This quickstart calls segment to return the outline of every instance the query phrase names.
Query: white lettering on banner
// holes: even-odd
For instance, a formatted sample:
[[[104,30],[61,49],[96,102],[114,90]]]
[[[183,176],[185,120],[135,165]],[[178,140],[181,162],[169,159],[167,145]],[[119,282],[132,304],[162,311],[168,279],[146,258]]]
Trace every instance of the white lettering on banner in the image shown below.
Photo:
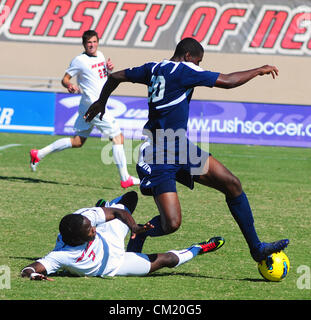
[[[125,118],[133,118],[140,119],[138,118],[146,119],[147,122],[148,117],[148,113],[149,113],[148,109],[139,109],[129,108],[124,115]]]
[[[0,108],[0,125],[9,125],[11,123],[12,117],[14,113],[14,109],[12,108]]]
[[[199,130],[217,133],[239,133],[248,135],[252,134],[259,135],[296,136],[306,136],[311,137],[311,123],[307,124],[290,122],[291,123],[279,122],[274,123],[271,121],[263,122],[258,120],[254,121],[247,120],[245,121],[238,119],[240,118],[235,117],[234,119],[205,119],[189,118],[188,125],[189,131],[194,130]]]
[[[73,127],[79,115],[79,112],[78,111],[74,113],[64,125],[66,127]]]

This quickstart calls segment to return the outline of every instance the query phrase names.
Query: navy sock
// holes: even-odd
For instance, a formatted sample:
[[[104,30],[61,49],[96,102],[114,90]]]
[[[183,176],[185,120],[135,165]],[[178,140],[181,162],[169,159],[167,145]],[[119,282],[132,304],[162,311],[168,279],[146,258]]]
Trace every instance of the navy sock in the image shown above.
[[[142,250],[143,245],[147,236],[154,237],[165,235],[165,234],[161,226],[160,214],[151,219],[150,222],[154,227],[155,228],[151,229],[144,233],[137,235],[135,239],[130,239],[127,246],[127,252],[141,252]]]
[[[247,242],[250,249],[251,250],[255,249],[259,247],[261,243],[257,235],[254,225],[253,215],[246,195],[243,191],[240,196],[232,199],[226,198],[227,203],[231,213],[237,223],[245,238]]]

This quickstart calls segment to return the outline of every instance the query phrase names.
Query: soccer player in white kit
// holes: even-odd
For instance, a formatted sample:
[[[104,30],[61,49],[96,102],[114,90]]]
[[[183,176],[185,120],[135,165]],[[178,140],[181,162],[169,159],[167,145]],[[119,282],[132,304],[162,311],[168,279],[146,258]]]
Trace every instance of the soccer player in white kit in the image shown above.
[[[80,209],[63,217],[59,226],[59,233],[54,250],[49,253],[44,257],[25,267],[21,272],[21,277],[27,277],[33,280],[53,280],[47,277],[61,269],[78,276],[112,277],[117,276],[143,276],[164,267],[173,268],[189,261],[197,255],[214,251],[223,246],[225,240],[221,237],[214,237],[207,241],[194,245],[182,250],[172,250],[168,252],[148,255],[143,253],[125,252],[124,245],[124,239],[130,229],[133,237],[154,227],[149,222],[144,225],[138,225],[131,215],[137,206],[138,197],[136,191],[131,191],[109,202],[100,199],[95,207]]]
[[[64,150],[70,148],[81,148],[89,136],[94,126],[98,128],[102,134],[107,135],[112,142],[112,151],[115,162],[119,172],[121,183],[121,187],[126,188],[135,185],[139,185],[140,181],[138,178],[130,176],[127,169],[127,164],[124,149],[124,137],[117,122],[108,111],[101,121],[97,116],[88,124],[83,117],[91,104],[98,99],[102,88],[107,80],[108,72],[112,71],[113,65],[110,59],[106,60],[103,54],[97,50],[99,39],[97,33],[91,29],[83,33],[82,41],[85,51],[73,59],[62,80],[62,84],[67,89],[69,93],[79,93],[82,89],[82,95],[79,107],[79,115],[75,123],[74,128],[76,132],[75,136],[71,138],[62,138],[47,146],[39,150],[33,148],[30,152],[30,168],[35,171],[40,161],[46,156],[51,153]],[[71,82],[72,77],[77,77],[78,87]]]

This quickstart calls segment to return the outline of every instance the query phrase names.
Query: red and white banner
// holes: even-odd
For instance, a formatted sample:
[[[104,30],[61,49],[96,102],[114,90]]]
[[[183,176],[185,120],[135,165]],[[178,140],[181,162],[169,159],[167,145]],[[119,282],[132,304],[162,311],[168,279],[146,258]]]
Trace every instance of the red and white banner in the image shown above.
[[[60,0],[0,0],[0,41],[19,41],[65,43],[81,43],[81,36],[85,30],[92,29],[97,31],[101,40],[101,45],[140,48],[171,49],[184,37],[194,37],[200,42],[206,51],[218,51],[232,53],[249,53],[295,55],[311,55],[311,0],[278,0],[270,1],[264,0],[216,1],[162,0],[128,0],[112,1]]]

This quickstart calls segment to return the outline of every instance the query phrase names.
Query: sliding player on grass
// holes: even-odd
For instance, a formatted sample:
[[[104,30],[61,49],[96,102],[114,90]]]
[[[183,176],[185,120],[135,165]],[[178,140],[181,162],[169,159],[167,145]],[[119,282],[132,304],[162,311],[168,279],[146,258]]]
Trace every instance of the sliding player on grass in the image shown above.
[[[130,229],[132,233],[132,238],[153,228],[149,222],[144,225],[137,225],[132,216],[139,198],[134,190],[109,202],[99,200],[95,207],[81,209],[72,214],[66,215],[59,224],[59,232],[55,248],[49,254],[24,268],[21,272],[21,277],[27,277],[33,280],[53,280],[47,276],[61,269],[79,276],[95,276],[99,277],[110,276],[143,276],[165,267],[171,268],[176,267],[189,261],[200,254],[216,251],[224,245],[224,239],[220,237],[215,237],[201,243],[192,245],[188,248],[181,250],[173,250],[166,253],[148,254],[125,252],[124,247],[124,239]]]
[[[149,140],[141,145],[141,156],[137,166],[137,171],[141,180],[140,190],[145,195],[152,195],[158,208],[160,214],[149,221],[155,227],[129,241],[128,251],[140,252],[147,236],[155,237],[169,234],[176,231],[180,227],[182,218],[181,208],[176,188],[176,180],[193,190],[194,182],[216,189],[223,193],[230,212],[239,226],[247,242],[252,256],[255,261],[260,261],[272,253],[284,249],[289,243],[288,239],[278,241],[270,243],[261,242],[255,229],[253,215],[246,195],[243,190],[240,180],[235,176],[222,164],[210,154],[205,152],[190,142],[186,137],[187,126],[189,111],[189,104],[194,88],[198,86],[215,87],[228,89],[237,87],[246,83],[257,76],[272,75],[273,79],[278,75],[278,69],[274,66],[267,65],[249,70],[227,74],[205,71],[198,66],[203,58],[204,51],[200,43],[191,38],[185,38],[179,42],[172,58],[161,62],[150,62],[139,67],[131,68],[112,73],[102,90],[99,100],[94,103],[85,114],[86,121],[90,121],[100,113],[100,117],[104,115],[106,102],[113,91],[123,82],[130,82],[143,84],[148,86],[149,117],[144,129]],[[179,131],[178,138],[172,143],[166,143],[168,132],[175,134]],[[199,156],[200,162],[196,163],[193,159],[197,160]],[[180,134],[184,130],[184,137]]]

